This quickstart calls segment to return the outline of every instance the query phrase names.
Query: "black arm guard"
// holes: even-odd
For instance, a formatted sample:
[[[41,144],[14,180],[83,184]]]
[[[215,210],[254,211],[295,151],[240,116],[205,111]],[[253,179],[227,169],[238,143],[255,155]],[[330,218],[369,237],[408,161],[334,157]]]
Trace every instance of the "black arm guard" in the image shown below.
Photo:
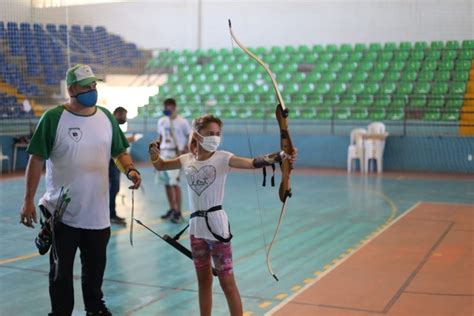
[[[280,155],[280,152],[276,152],[268,154],[262,156],[258,156],[253,159],[252,163],[255,168],[260,168],[273,165],[276,163],[281,163],[282,159]]]

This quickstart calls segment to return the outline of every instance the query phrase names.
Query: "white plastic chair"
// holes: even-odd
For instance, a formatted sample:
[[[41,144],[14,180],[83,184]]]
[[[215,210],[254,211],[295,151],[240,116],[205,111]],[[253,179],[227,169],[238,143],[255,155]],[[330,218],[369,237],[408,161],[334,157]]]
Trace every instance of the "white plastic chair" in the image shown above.
[[[364,155],[363,136],[366,132],[366,130],[361,128],[356,128],[351,131],[350,138],[350,144],[348,148],[347,165],[347,169],[349,173],[352,171],[352,163],[354,159],[359,159],[359,164],[362,173],[364,170]]]
[[[3,154],[2,146],[0,144],[0,174],[2,174],[3,170],[3,161],[6,160],[8,161],[8,172],[12,171],[11,170],[11,168],[9,156]]]
[[[385,144],[385,140],[379,139],[366,139],[364,142],[364,169],[366,173],[370,171],[369,166],[369,162],[372,158],[375,160],[377,168],[377,172],[380,173],[383,171],[383,156]],[[384,123],[380,122],[374,122],[368,125],[368,135],[383,135],[387,136]]]

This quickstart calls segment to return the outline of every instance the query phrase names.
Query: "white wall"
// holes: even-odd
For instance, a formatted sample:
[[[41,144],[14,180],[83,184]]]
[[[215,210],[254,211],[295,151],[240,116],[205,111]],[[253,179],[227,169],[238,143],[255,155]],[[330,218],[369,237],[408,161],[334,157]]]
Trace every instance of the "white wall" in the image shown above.
[[[292,44],[341,43],[432,40],[474,39],[474,0],[374,0],[370,1],[348,0],[305,0],[273,0],[238,1],[228,0],[202,0],[202,48],[231,47],[226,18],[232,18],[235,34],[248,46],[266,46]],[[198,0],[142,0],[123,3],[76,6],[68,7],[70,24],[105,25],[109,31],[118,34],[144,48],[198,48]],[[32,20],[41,22],[66,23],[66,10],[63,8],[33,9]]]

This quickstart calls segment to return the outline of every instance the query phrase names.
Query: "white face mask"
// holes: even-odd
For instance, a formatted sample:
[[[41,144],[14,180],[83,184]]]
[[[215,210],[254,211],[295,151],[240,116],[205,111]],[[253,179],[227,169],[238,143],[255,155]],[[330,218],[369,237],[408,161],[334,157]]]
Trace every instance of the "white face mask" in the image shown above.
[[[202,137],[202,142],[199,142],[203,149],[209,152],[215,152],[219,146],[220,145],[221,137],[219,136],[204,136],[197,132],[198,135]]]

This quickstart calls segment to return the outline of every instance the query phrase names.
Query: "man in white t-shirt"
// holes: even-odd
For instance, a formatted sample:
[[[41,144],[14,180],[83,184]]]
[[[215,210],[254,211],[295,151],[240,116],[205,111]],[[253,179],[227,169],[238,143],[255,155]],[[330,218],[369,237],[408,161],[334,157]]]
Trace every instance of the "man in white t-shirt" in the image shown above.
[[[35,241],[41,255],[46,254],[51,246],[50,258],[49,289],[52,311],[49,315],[71,315],[74,307],[73,268],[76,251],[80,248],[82,271],[82,289],[86,315],[111,315],[103,299],[102,285],[106,262],[106,249],[110,236],[108,169],[110,158],[114,157],[118,165],[132,182],[135,189],[140,186],[141,178],[126,150],[129,145],[116,120],[108,110],[96,105],[98,95],[96,87],[96,77],[88,65],[77,65],[67,70],[66,81],[70,98],[69,102],[46,111],[41,118],[27,150],[30,156],[26,172],[26,191],[21,211],[21,223],[33,229],[33,222],[37,223],[34,199],[44,164],[46,160],[46,193],[40,198],[39,205],[42,213],[47,219],[40,234]]]
[[[175,99],[169,98],[164,101],[164,116],[159,119],[157,124],[158,140],[160,143],[161,154],[163,159],[169,159],[174,158],[188,151],[187,145],[191,127],[187,120],[177,113],[177,105]],[[161,218],[166,219],[170,218],[171,222],[178,223],[182,222],[181,207],[181,190],[179,182],[180,170],[159,171],[160,179],[164,184],[170,208]]]

